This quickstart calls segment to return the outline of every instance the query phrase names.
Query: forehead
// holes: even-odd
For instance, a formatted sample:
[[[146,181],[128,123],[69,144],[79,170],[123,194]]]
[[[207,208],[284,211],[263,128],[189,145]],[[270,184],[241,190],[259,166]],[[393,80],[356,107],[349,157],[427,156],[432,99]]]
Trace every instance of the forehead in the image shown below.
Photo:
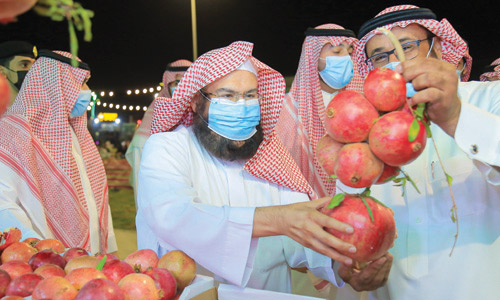
[[[403,27],[396,26],[391,29],[391,32],[401,41],[419,40],[427,38],[428,32],[425,28],[418,24],[411,24],[403,28]],[[382,51],[389,50],[394,48],[392,44],[386,36],[382,34],[377,34],[370,38],[367,42],[365,48],[367,53],[370,57],[371,53],[369,52],[380,52],[375,50],[379,50],[378,47]]]
[[[244,92],[258,87],[258,83],[257,78],[254,74],[248,71],[240,70],[235,70],[227,75],[207,85],[206,87],[206,91],[213,92],[221,88],[233,90],[239,92]]]

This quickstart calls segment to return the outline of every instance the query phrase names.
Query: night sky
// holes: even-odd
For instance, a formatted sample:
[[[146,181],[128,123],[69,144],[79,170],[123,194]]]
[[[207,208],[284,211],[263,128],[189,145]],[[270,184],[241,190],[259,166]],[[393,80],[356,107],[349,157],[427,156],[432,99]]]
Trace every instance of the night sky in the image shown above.
[[[122,0],[80,0],[83,6],[94,11],[92,43],[83,42],[83,35],[79,32],[80,48],[79,56],[91,66],[92,76],[89,85],[94,90],[115,91],[113,102],[146,105],[152,100],[152,96],[125,96],[126,89],[146,88],[157,85],[168,62],[182,58],[192,60],[191,13],[189,0],[142,0],[138,1]],[[336,23],[357,32],[362,23],[371,18],[386,7],[409,2],[395,1],[372,1],[282,0],[197,0],[198,55],[210,50],[227,45],[236,40],[245,40],[255,43],[254,56],[279,71],[285,76],[293,76],[296,71],[306,28],[326,23]],[[440,19],[447,18],[463,38],[469,42],[473,63],[472,79],[477,80],[484,66],[500,56],[500,20],[498,7],[491,7],[497,1],[414,1],[410,4],[432,9]],[[22,39],[34,42],[40,48],[70,50],[66,22],[56,22],[29,12],[19,17],[19,22],[4,26],[0,25],[0,41],[12,39]]]

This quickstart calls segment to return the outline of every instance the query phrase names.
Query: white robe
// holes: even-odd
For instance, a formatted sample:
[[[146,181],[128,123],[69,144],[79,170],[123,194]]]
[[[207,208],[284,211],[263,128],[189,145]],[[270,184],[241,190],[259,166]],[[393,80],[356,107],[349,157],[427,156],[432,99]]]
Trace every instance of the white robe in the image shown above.
[[[283,292],[291,292],[290,267],[307,267],[318,276],[342,286],[343,282],[336,280],[331,259],[304,247],[287,237],[283,236],[252,238],[253,220],[255,207],[295,203],[308,200],[308,196],[257,178],[243,170],[244,162],[228,162],[214,158],[198,142],[191,129],[180,125],[175,131],[151,135],[144,148],[139,175],[138,210],[136,221],[139,249],[148,248],[157,251],[160,256],[173,249],[179,249],[185,252],[204,268],[214,273],[217,280],[229,282],[236,285]]]
[[[41,239],[55,238],[48,226],[45,214],[44,209],[38,199],[34,196],[26,182],[14,171],[8,166],[0,162],[0,231],[9,227],[18,227],[22,233],[22,239],[30,237],[35,237]],[[72,129],[72,153],[77,163],[82,181],[82,185],[89,210],[90,236],[91,253],[94,254],[100,251],[99,224],[95,198],[92,192],[87,174],[80,147],[76,135]],[[112,252],[117,251],[117,245],[113,227],[110,209],[108,209],[108,252]]]
[[[500,166],[500,83],[469,82],[460,84],[458,94],[462,102],[461,114],[454,139],[435,125],[430,126],[446,171],[453,179],[452,187],[457,205],[459,221],[459,232],[458,241],[451,257],[449,256],[456,230],[456,224],[450,219],[450,211],[452,204],[444,173],[441,169],[431,139],[428,139],[426,147],[418,159],[402,168],[413,178],[420,190],[420,194],[408,183],[405,190],[405,197],[401,197],[402,189],[390,183],[372,186],[370,194],[394,209],[398,235],[394,248],[390,252],[395,256],[387,285],[370,294],[368,299],[391,300],[419,300],[424,299],[435,300],[450,299],[459,300],[482,299],[498,299],[500,292],[500,173],[491,166]],[[476,145],[477,153],[472,152],[472,145]]]

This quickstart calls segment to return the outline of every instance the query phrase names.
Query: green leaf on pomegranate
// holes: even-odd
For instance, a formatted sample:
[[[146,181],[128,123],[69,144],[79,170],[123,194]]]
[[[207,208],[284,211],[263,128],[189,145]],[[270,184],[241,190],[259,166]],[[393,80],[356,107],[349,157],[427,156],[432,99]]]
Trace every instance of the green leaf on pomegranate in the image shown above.
[[[337,179],[339,177],[334,174],[329,176],[331,177],[329,178],[333,179]]]
[[[102,270],[107,259],[107,255],[104,255],[104,256],[100,261],[96,267],[96,269],[101,271]]]
[[[327,208],[332,209],[338,206],[344,200],[345,196],[344,192],[339,194],[336,194],[332,199],[327,207]]]
[[[453,181],[453,178],[447,173],[445,173],[447,180],[448,185],[451,186]]]
[[[424,112],[426,105],[425,103],[420,103],[417,105],[417,109],[415,111],[416,116],[419,117],[419,120],[423,120],[424,118]]]
[[[374,219],[373,214],[371,209],[366,201],[365,197],[361,195],[360,196],[360,197],[364,204],[367,209],[369,215],[372,222],[374,222]]]
[[[418,135],[420,130],[420,126],[417,119],[415,117],[412,122],[409,129],[408,136],[409,142],[414,142]]]
[[[402,170],[400,171],[403,173],[405,177],[412,185],[419,194],[421,194],[421,193],[418,188],[416,184],[407,173]]]

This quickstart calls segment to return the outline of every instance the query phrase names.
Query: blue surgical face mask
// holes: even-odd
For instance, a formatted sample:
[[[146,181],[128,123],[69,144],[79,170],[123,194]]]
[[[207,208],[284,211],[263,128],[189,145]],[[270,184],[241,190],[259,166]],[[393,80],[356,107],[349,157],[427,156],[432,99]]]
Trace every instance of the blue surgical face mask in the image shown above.
[[[411,82],[407,82],[406,85],[407,97],[409,98],[413,96],[416,92]],[[395,70],[396,66],[400,64],[400,61],[395,61],[387,64],[383,67],[393,70]],[[433,37],[430,47],[426,56],[426,58],[428,58],[432,50],[434,42],[434,38]]]
[[[171,88],[170,89],[170,96],[173,97],[174,92],[176,88],[177,87],[173,87]]]
[[[327,56],[325,69],[319,72],[319,74],[325,83],[329,86],[334,89],[340,89],[346,86],[351,80],[354,75],[353,67],[353,63],[349,54],[344,56]]]
[[[81,116],[86,112],[87,108],[90,103],[91,99],[91,90],[81,90],[79,94],[78,98],[72,111],[70,114],[70,118],[73,118]]]
[[[218,98],[213,98],[209,100],[211,102],[208,115],[208,127],[213,131],[222,136],[231,140],[240,141],[246,140],[253,136],[257,132],[256,127],[260,122],[260,105],[258,99],[244,100],[243,98],[236,102],[230,100]]]

